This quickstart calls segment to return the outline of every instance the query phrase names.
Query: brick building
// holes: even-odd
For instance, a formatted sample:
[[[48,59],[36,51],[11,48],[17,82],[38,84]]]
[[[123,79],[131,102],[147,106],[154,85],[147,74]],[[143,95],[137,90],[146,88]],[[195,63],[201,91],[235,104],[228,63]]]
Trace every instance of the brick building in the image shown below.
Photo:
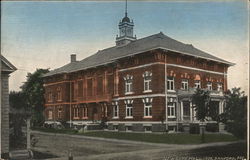
[[[200,50],[189,44],[184,44],[165,35],[161,32],[141,39],[137,39],[133,32],[134,23],[125,12],[125,17],[119,22],[119,34],[116,38],[116,46],[101,50],[91,56],[79,61],[76,60],[76,55],[71,55],[71,62],[62,67],[51,71],[44,76],[45,98],[46,99],[45,110],[46,123],[54,123],[60,121],[66,121],[74,125],[83,125],[95,122],[99,122],[103,119],[107,120],[108,128],[112,130],[155,131],[161,131],[165,130],[167,125],[169,130],[177,131],[177,126],[187,126],[186,129],[191,124],[199,123],[196,119],[194,110],[191,106],[191,97],[196,88],[206,88],[211,91],[213,106],[216,107],[218,113],[223,112],[224,99],[223,98],[223,91],[227,90],[227,73],[228,67],[234,64]]]
[[[0,75],[1,79],[0,88],[1,89],[0,93],[1,97],[0,106],[0,125],[1,123],[0,130],[0,152],[1,158],[5,158],[8,157],[9,151],[9,75],[16,70],[16,67],[11,64],[6,58],[1,55],[0,56],[0,65],[1,69]]]

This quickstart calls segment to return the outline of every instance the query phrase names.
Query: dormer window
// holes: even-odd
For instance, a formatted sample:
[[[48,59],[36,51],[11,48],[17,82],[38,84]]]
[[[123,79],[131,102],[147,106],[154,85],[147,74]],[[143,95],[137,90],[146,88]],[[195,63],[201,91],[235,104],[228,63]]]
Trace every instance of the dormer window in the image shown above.
[[[152,77],[152,73],[147,71],[143,74],[144,80],[144,92],[152,92],[152,87],[151,83]]]
[[[128,74],[125,78],[124,76],[125,86],[125,94],[132,94],[133,92],[133,76],[129,75]]]

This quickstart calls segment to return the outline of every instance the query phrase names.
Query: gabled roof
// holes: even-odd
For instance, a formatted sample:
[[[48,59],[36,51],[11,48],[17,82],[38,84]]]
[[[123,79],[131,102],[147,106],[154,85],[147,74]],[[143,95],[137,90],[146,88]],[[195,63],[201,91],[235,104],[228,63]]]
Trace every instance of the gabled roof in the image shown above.
[[[15,71],[16,69],[17,71],[17,68],[7,60],[4,56],[0,55],[1,63],[1,71],[7,72],[11,72],[10,73]]]
[[[93,55],[84,59],[83,60],[71,63],[57,69],[51,71],[45,75],[45,77],[57,74],[68,73],[86,69],[106,64],[111,63],[118,59],[129,56],[137,54],[156,49],[163,49],[180,53],[187,55],[219,62],[222,63],[230,65],[235,65],[232,63],[224,60],[207,53],[196,48],[191,45],[182,43],[167,36],[161,32],[157,34],[156,34],[140,39],[133,41],[128,44],[124,46],[116,46],[99,51]]]

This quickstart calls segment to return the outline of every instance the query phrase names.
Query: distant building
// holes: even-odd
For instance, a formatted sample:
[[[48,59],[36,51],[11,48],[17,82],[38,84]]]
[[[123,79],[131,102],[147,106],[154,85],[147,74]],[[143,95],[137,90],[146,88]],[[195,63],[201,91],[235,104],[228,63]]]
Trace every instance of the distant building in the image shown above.
[[[9,151],[9,75],[16,70],[16,67],[11,64],[6,58],[1,55],[0,56],[1,75],[0,73],[1,81],[1,97],[0,106],[1,112],[0,125],[1,123],[0,132],[0,144],[1,144],[0,148],[1,158],[8,157]]]
[[[218,114],[223,112],[224,99],[223,98],[223,92],[227,90],[227,68],[233,64],[196,48],[190,44],[184,44],[165,35],[161,32],[141,39],[137,39],[133,32],[134,23],[125,12],[125,17],[119,22],[119,34],[116,38],[116,46],[101,50],[91,56],[80,61],[76,61],[76,55],[71,55],[71,62],[62,67],[51,71],[44,76],[45,98],[45,111],[46,123],[52,123],[60,121],[66,121],[75,125],[81,125],[94,122],[99,122],[103,119],[107,120],[109,130],[119,130],[124,131],[128,130],[139,131],[164,131],[168,125],[168,130],[176,131],[178,126],[184,126],[188,130],[190,124],[200,124],[196,119],[196,114],[194,110],[191,106],[191,97],[196,88],[204,88],[211,90],[212,102]],[[211,121],[209,123],[216,123]]]

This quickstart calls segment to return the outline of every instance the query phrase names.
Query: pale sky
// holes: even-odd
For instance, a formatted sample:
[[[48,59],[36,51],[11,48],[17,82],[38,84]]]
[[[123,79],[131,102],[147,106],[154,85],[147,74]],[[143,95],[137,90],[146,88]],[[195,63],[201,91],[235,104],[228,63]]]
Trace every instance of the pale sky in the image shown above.
[[[20,87],[25,80],[28,72],[33,72],[38,68],[47,68],[54,69],[62,66],[70,61],[70,54],[77,53],[77,59],[80,60],[98,51],[115,45],[115,38],[118,33],[118,23],[124,16],[125,3],[120,1],[90,2],[83,1],[79,2],[13,2],[7,1],[2,3],[1,7],[1,52],[18,70],[11,74],[10,81],[10,90],[20,90]],[[177,40],[188,44],[192,44],[197,48],[231,62],[236,63],[236,65],[229,68],[228,77],[228,88],[240,87],[247,92],[248,86],[248,43],[248,18],[249,14],[248,4],[247,0],[215,1],[207,1],[203,0],[198,2],[183,1],[151,2],[128,2],[128,16],[134,20],[135,26],[134,31],[138,39],[157,33],[161,31],[166,35]]]

